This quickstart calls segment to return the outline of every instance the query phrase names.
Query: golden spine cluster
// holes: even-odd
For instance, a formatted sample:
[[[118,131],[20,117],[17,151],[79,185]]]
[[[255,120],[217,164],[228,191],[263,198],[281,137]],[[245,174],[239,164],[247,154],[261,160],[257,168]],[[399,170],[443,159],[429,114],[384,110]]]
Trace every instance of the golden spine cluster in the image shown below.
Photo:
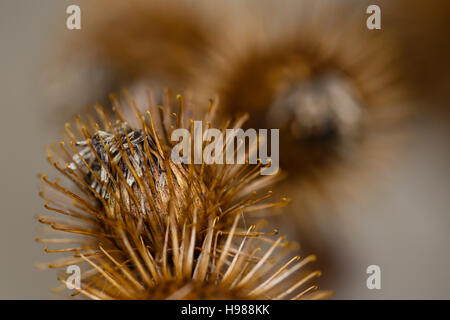
[[[277,230],[263,231],[264,221],[256,219],[258,215],[271,213],[289,202],[286,198],[274,202],[270,200],[272,192],[268,189],[280,176],[260,176],[261,165],[176,164],[169,158],[174,144],[169,138],[172,130],[182,127],[193,130],[193,121],[185,119],[186,113],[182,96],[156,109],[150,99],[148,109],[143,112],[128,94],[125,102],[113,97],[114,111],[113,119],[98,105],[93,113],[89,110],[84,118],[75,117],[75,130],[66,124],[66,140],[49,148],[48,161],[69,183],[66,187],[57,180],[51,181],[46,175],[40,176],[45,185],[39,195],[46,201],[45,208],[56,215],[40,216],[39,221],[54,230],[74,236],[70,238],[38,238],[39,242],[52,244],[61,248],[45,248],[45,252],[66,254],[61,258],[46,265],[50,268],[63,268],[75,264],[81,267],[81,285],[72,295],[82,294],[93,299],[293,299],[326,297],[330,292],[316,291],[317,286],[310,284],[311,280],[320,275],[320,271],[306,272],[304,266],[315,260],[315,256],[288,258],[294,246],[277,235]],[[209,126],[216,125],[215,118],[218,106],[212,101],[203,120]],[[64,287],[68,277],[62,270],[59,278]],[[235,121],[234,128],[240,128],[247,117]],[[220,126],[223,131],[231,125],[229,121]],[[135,113],[133,117],[124,117],[131,110]],[[256,151],[250,147],[248,153]]]

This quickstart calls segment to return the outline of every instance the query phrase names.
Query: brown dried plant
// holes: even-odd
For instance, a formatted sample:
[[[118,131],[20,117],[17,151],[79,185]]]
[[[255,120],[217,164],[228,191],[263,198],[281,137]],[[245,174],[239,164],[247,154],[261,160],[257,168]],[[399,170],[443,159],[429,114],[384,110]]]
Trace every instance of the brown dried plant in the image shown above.
[[[257,3],[237,6],[230,25],[212,67],[207,66],[200,76],[195,92],[205,92],[204,97],[218,93],[225,114],[232,115],[242,112],[250,113],[249,121],[244,124],[244,128],[280,128],[280,165],[287,173],[287,178],[277,191],[288,190],[293,202],[280,223],[295,225],[295,235],[305,249],[319,255],[328,276],[339,274],[340,257],[332,250],[337,218],[339,214],[350,214],[354,198],[367,194],[363,191],[376,187],[381,178],[395,166],[408,132],[412,110],[409,84],[404,80],[398,46],[384,22],[382,30],[369,30],[365,27],[367,2],[347,4],[329,1],[267,1],[264,6]]]
[[[44,208],[60,216],[40,216],[39,221],[60,233],[73,234],[72,238],[37,238],[40,242],[58,245],[73,243],[75,246],[44,250],[50,253],[63,253],[69,255],[46,265],[50,268],[62,268],[75,264],[82,266],[81,287],[73,295],[81,294],[94,299],[279,299],[322,298],[329,292],[311,292],[318,287],[311,285],[304,286],[321,272],[304,273],[301,268],[315,260],[315,256],[286,258],[293,248],[283,237],[273,238],[277,233],[260,231],[264,222],[260,221],[247,227],[246,223],[265,211],[286,205],[288,201],[285,197],[276,202],[269,202],[273,192],[264,190],[277,180],[279,176],[260,177],[261,161],[256,165],[206,165],[176,164],[171,160],[170,153],[174,144],[168,137],[173,129],[183,127],[193,130],[193,122],[185,120],[184,101],[179,94],[176,102],[168,97],[166,106],[158,108],[158,119],[154,118],[150,107],[144,113],[126,93],[127,103],[121,102],[113,96],[115,119],[111,119],[100,106],[95,106],[96,114],[89,111],[83,120],[79,115],[75,121],[76,131],[66,124],[66,140],[49,148],[48,162],[70,182],[71,186],[64,186],[58,180],[52,181],[45,174],[41,178],[46,186],[39,195],[47,202]],[[211,102],[203,121],[209,126],[213,125],[218,104]],[[234,128],[240,127],[247,117],[243,117],[234,124]],[[123,117],[130,110],[134,111],[135,119]],[[59,278],[65,284],[67,275],[62,272]],[[223,131],[230,125],[228,121],[221,126]],[[255,152],[250,146],[248,153]],[[172,112],[176,105],[178,113]],[[149,105],[154,105],[149,98]]]

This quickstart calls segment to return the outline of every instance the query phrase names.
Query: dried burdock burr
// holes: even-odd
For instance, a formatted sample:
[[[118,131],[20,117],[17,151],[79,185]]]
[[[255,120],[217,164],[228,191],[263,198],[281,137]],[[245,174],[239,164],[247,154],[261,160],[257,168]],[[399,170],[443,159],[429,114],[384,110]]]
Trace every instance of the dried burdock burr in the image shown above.
[[[405,89],[400,81],[401,71],[397,65],[398,54],[392,38],[383,34],[370,31],[363,25],[365,11],[362,6],[352,10],[345,6],[300,2],[300,6],[291,2],[283,11],[279,6],[268,6],[269,13],[256,14],[245,11],[245,5],[239,8],[242,18],[251,15],[252,19],[239,19],[240,23],[227,37],[216,69],[217,73],[210,72],[206,82],[212,87],[210,92],[218,92],[224,111],[230,113],[247,112],[251,115],[246,127],[280,128],[280,151],[281,167],[289,172],[289,178],[313,182],[323,177],[330,179],[339,168],[360,160],[368,160],[364,153],[380,154],[381,158],[389,149],[389,143],[398,133],[398,127],[408,111],[405,105]],[[383,144],[387,145],[385,150],[379,149]],[[281,19],[284,26],[278,25]]]
[[[64,268],[70,265],[78,265],[82,268],[80,288],[74,293],[97,299],[278,299],[320,298],[327,296],[329,292],[313,292],[317,287],[308,283],[321,273],[317,271],[304,273],[302,267],[315,260],[315,256],[288,258],[294,247],[282,237],[276,237],[277,230],[262,231],[262,221],[255,220],[258,214],[269,214],[288,203],[286,198],[276,202],[269,202],[273,192],[264,190],[280,177],[260,175],[261,162],[255,165],[246,164],[176,164],[171,157],[171,151],[175,143],[169,140],[172,130],[184,127],[193,130],[192,121],[187,121],[183,98],[177,95],[177,99],[153,112],[149,109],[142,113],[132,98],[128,98],[126,104],[113,99],[116,120],[111,120],[101,107],[95,106],[96,114],[88,112],[84,118],[77,116],[74,129],[66,125],[67,140],[49,148],[48,160],[59,173],[66,177],[70,185],[65,187],[58,181],[51,181],[45,174],[41,178],[46,186],[39,194],[47,201],[45,208],[60,216],[40,216],[39,221],[60,233],[73,234],[74,238],[38,238],[40,242],[58,244],[74,243],[74,246],[53,249],[45,248],[47,252],[69,254],[61,259],[47,265],[51,268]],[[213,126],[217,105],[211,102],[204,119],[208,126]],[[126,118],[127,110],[134,109],[134,119]],[[64,284],[67,280],[67,274],[62,272],[59,278]],[[175,103],[179,112],[172,113]],[[239,127],[243,120],[239,121],[233,127]],[[229,121],[220,128],[228,128]]]
[[[280,128],[280,167],[288,172],[286,182],[283,186],[294,200],[290,211],[292,219],[298,221],[296,230],[303,247],[318,253],[330,268],[336,259],[327,238],[333,238],[327,234],[326,221],[334,221],[341,206],[351,202],[353,197],[357,197],[367,185],[373,186],[384,169],[389,167],[398,156],[407,128],[410,109],[407,83],[403,77],[397,45],[389,32],[383,29],[378,32],[366,28],[366,6],[333,2],[289,1],[279,5],[274,2],[267,2],[265,6],[237,6],[235,23],[228,33],[215,68],[209,68],[207,76],[200,79],[207,96],[217,91],[224,107],[222,111],[231,114],[246,112],[250,114],[250,120],[244,125],[250,128]]]
[[[83,15],[82,28],[76,32],[64,32],[63,44],[54,59],[49,77],[53,79],[50,94],[58,108],[65,106],[68,111],[73,110],[96,101],[107,104],[109,92],[116,92],[125,87],[130,88],[137,84],[143,83],[154,88],[156,93],[167,87],[180,91],[193,82],[198,66],[204,64],[213,44],[219,24],[210,11],[206,1],[191,2],[183,0],[156,1],[134,0],[127,1],[113,0],[100,0],[96,1],[82,1],[80,5]],[[65,100],[70,96],[70,102]],[[94,90],[92,84],[96,84]]]

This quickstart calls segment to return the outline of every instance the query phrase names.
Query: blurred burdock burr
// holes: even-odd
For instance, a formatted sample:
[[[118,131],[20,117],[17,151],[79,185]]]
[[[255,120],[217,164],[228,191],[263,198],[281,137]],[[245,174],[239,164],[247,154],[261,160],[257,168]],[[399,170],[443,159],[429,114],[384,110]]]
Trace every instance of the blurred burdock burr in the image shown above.
[[[334,219],[334,211],[338,210],[339,202],[351,200],[366,184],[376,181],[376,174],[393,159],[400,148],[401,139],[407,131],[407,120],[410,110],[408,90],[399,61],[399,52],[393,37],[382,30],[368,30],[366,26],[366,9],[369,3],[294,1],[289,1],[282,4],[267,1],[263,7],[253,3],[246,6],[237,5],[234,14],[236,22],[233,28],[228,28],[216,67],[204,83],[208,93],[218,92],[225,111],[231,114],[248,111],[251,120],[245,126],[253,128],[280,128],[280,166],[288,172],[284,186],[293,196],[292,217],[299,222],[296,229],[304,246],[311,246],[323,255],[331,257],[323,232],[318,226],[317,219]]]
[[[80,30],[73,31],[65,30],[62,34],[62,47],[58,49],[47,75],[50,80],[49,96],[55,107],[68,110],[70,116],[81,105],[90,105],[95,102],[107,104],[109,92],[117,92],[124,88],[130,89],[144,83],[151,86],[155,93],[163,92],[163,88],[169,87],[178,92],[189,86],[198,74],[194,72],[205,62],[212,47],[220,25],[220,19],[214,17],[220,13],[212,10],[207,1],[190,2],[182,0],[156,1],[133,0],[129,1],[101,0],[97,1],[81,1],[82,25]]]
[[[443,112],[449,116],[450,82],[450,63],[448,58],[450,54],[450,45],[447,36],[450,30],[450,2],[444,0],[426,1],[413,0],[409,1],[383,1],[382,5],[385,25],[390,33],[394,36],[399,47],[401,56],[400,64],[403,68],[406,76],[406,80],[414,86],[414,97],[424,105],[421,112]]]
[[[400,71],[396,66],[398,56],[392,39],[383,34],[367,30],[365,24],[365,7],[358,8],[303,1],[300,5],[290,1],[288,6],[275,6],[275,10],[270,6],[258,14],[244,7],[238,8],[237,16],[252,17],[236,19],[242,22],[226,36],[220,62],[216,63],[217,69],[207,81],[212,88],[208,94],[218,92],[226,113],[248,112],[252,115],[246,126],[254,128],[280,128],[282,167],[289,170],[290,176],[323,174],[328,168],[350,159],[363,148],[384,133],[389,134],[386,129],[394,129],[406,114],[405,92],[400,81]]]

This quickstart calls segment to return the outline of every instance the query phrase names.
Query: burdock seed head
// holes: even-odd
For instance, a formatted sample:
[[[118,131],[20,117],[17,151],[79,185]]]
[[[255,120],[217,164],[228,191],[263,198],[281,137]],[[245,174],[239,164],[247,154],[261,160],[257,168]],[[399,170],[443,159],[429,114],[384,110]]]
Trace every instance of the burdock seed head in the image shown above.
[[[74,235],[74,238],[37,239],[42,242],[60,244],[75,243],[73,247],[45,250],[49,252],[70,254],[47,265],[51,268],[63,268],[73,264],[82,267],[81,284],[74,294],[81,294],[94,299],[220,299],[298,298],[310,295],[315,286],[305,285],[320,272],[305,274],[297,272],[306,264],[314,260],[314,256],[290,259],[285,257],[291,247],[282,237],[271,239],[278,232],[264,232],[254,225],[246,226],[256,211],[283,206],[288,202],[285,198],[277,202],[267,202],[273,192],[260,192],[276,180],[278,176],[260,177],[261,163],[235,165],[177,164],[169,157],[174,143],[168,139],[173,129],[184,127],[193,130],[192,121],[184,121],[184,101],[179,95],[177,100],[159,109],[159,117],[154,119],[149,109],[142,113],[130,97],[125,104],[113,98],[116,119],[110,119],[100,106],[95,107],[96,113],[87,112],[86,117],[76,117],[75,130],[66,124],[67,140],[49,148],[48,161],[71,183],[66,187],[56,180],[51,182],[45,174],[41,178],[46,186],[39,194],[47,201],[45,208],[60,215],[39,218],[39,222],[49,225],[52,229]],[[217,105],[212,102],[204,120],[208,125],[212,126]],[[124,119],[127,110],[134,110],[135,119]],[[62,273],[59,279],[67,283],[67,274]],[[176,103],[180,113],[170,113]],[[320,297],[327,293],[315,293],[314,297]],[[239,119],[235,127],[243,123]]]

